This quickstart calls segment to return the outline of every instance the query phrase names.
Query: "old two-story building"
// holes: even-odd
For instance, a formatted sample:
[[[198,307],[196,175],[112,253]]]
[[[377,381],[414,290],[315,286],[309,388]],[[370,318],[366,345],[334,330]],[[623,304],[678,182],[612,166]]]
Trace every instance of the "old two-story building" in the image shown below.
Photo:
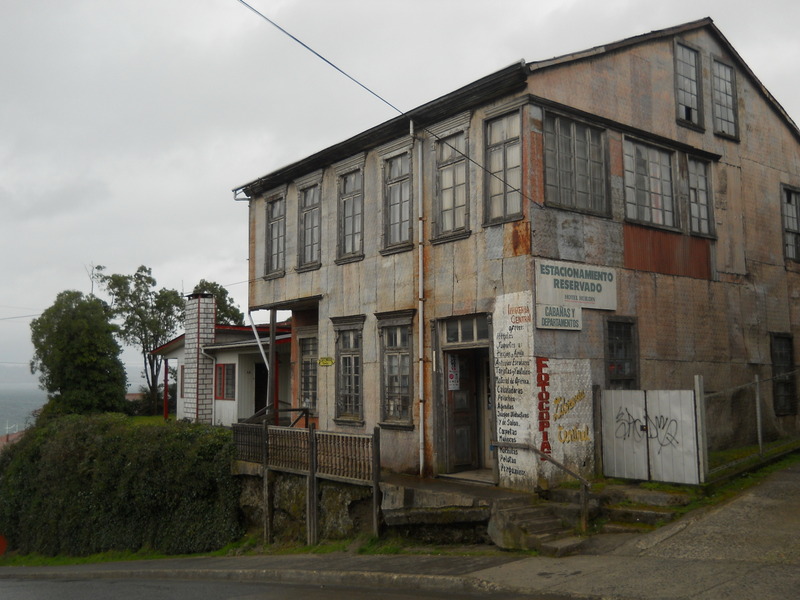
[[[709,18],[549,60],[512,65],[394,119],[236,188],[234,197],[249,202],[249,309],[292,312],[290,393],[293,403],[313,409],[319,429],[359,433],[381,427],[383,468],[435,476],[466,471],[502,486],[529,488],[555,473],[527,445],[585,474],[594,469],[597,389],[692,389],[694,375],[703,375],[707,391],[794,371],[800,312],[800,130]],[[796,383],[793,374],[762,387],[769,428],[782,433],[798,431]],[[738,417],[727,413],[710,418],[710,430]]]

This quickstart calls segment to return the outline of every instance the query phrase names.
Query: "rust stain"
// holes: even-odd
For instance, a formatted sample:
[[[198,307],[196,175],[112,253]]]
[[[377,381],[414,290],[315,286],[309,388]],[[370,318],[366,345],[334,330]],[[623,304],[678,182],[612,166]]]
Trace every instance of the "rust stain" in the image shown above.
[[[703,279],[711,279],[710,239],[690,236],[677,232],[671,232],[625,223],[624,228],[624,262],[626,268],[660,273],[670,275],[686,276]]]
[[[510,228],[506,230],[505,242],[507,253],[513,256],[519,256],[531,253],[531,240],[530,225],[526,220],[516,221],[510,224]]]

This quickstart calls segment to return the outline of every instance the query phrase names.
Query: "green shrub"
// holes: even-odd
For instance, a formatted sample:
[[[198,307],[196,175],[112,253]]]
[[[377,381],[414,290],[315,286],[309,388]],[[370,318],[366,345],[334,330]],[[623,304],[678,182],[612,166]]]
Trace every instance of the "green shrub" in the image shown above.
[[[238,508],[239,484],[231,474],[233,447],[230,431],[219,428],[181,423],[163,425],[134,425],[131,419],[117,414],[87,416],[71,415],[52,419],[29,430],[21,440],[0,454],[0,533],[6,536],[10,547],[23,553],[82,556],[99,552],[148,550],[170,554],[203,552],[219,548],[243,535]]]

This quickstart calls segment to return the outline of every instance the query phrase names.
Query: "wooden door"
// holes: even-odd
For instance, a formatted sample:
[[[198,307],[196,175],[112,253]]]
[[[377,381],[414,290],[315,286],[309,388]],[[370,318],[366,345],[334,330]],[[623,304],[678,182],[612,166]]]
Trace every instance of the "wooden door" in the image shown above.
[[[450,415],[450,458],[449,463],[451,472],[475,469],[479,468],[479,416],[475,364],[471,353],[447,353],[448,375],[448,383],[447,398]]]

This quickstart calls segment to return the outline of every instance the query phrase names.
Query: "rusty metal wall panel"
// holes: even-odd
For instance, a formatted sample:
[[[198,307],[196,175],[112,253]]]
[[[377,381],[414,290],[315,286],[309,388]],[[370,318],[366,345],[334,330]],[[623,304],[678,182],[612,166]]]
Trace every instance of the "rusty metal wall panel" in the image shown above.
[[[624,259],[626,268],[675,275],[706,279],[711,279],[710,239],[702,238],[624,223]]]

